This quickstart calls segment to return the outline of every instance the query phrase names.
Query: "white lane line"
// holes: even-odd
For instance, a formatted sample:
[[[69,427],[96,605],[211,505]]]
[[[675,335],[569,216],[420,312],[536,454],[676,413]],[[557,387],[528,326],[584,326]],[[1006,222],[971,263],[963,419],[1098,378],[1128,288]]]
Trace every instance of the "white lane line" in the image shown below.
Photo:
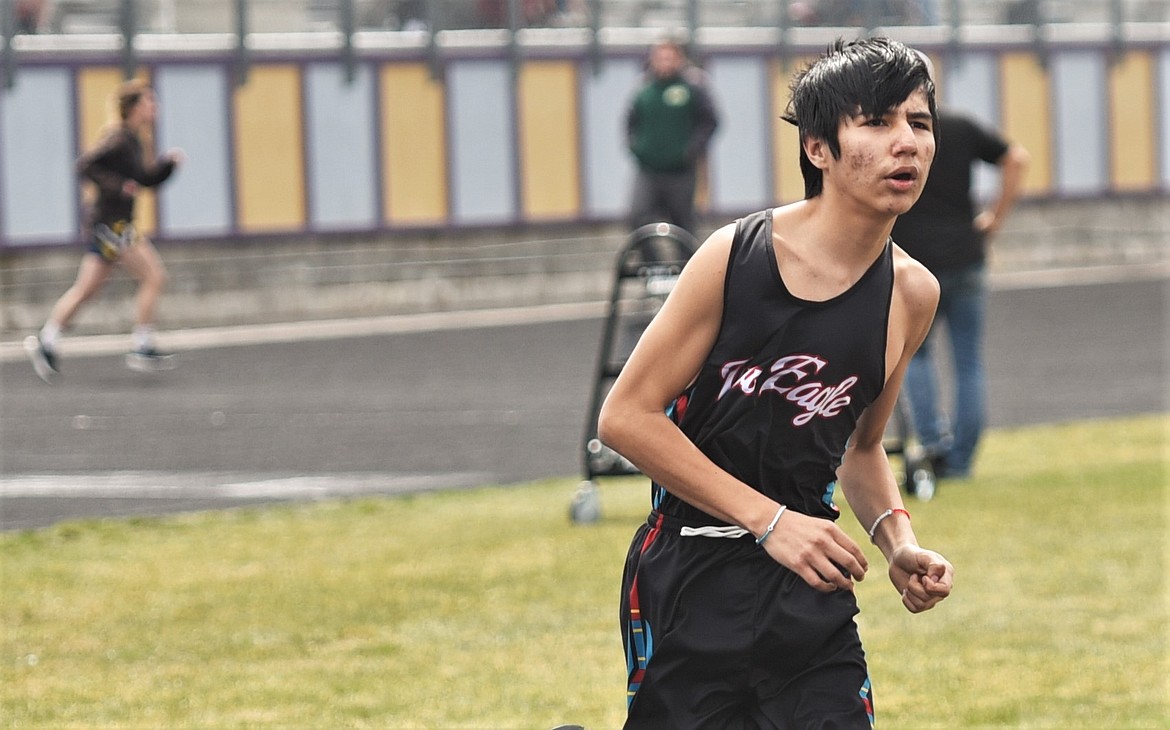
[[[277,323],[160,331],[159,338],[164,347],[181,350],[343,338],[347,337],[479,328],[578,320],[604,316],[609,302],[594,301],[505,309],[492,309]],[[128,346],[128,334],[63,337],[60,349],[63,355],[105,355],[125,352]],[[22,341],[0,343],[0,361],[17,361],[25,358]]]
[[[1170,279],[1170,260],[1143,264],[1097,266],[1040,271],[1001,272],[990,276],[989,285],[994,290],[1016,290],[1049,288],[1065,286],[1088,285]]]
[[[565,321],[605,317],[608,311],[609,301],[590,301],[521,307],[396,315],[160,331],[160,340],[165,347],[179,351],[209,348],[344,338],[348,337],[480,328]],[[992,290],[1013,290],[1132,281],[1170,279],[1170,260],[1150,263],[1071,268],[1050,270],[992,273],[988,282]],[[125,334],[64,337],[60,348],[63,355],[105,355],[126,352],[129,337]],[[0,362],[24,360],[23,336],[15,341],[0,342]]]
[[[483,472],[457,472],[433,474],[389,473],[352,473],[288,476],[260,474],[198,472],[187,474],[168,472],[119,471],[96,474],[34,474],[0,478],[0,499],[58,497],[128,499],[315,499],[346,496],[410,493],[472,487],[491,483],[493,475]]]

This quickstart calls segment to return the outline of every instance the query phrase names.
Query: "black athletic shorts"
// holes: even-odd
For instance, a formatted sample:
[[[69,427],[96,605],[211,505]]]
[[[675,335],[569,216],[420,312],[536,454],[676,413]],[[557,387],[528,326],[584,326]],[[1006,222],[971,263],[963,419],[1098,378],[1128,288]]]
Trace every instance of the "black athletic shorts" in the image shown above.
[[[140,236],[131,222],[127,221],[118,221],[112,224],[96,223],[90,229],[86,247],[87,251],[98,255],[106,262],[111,264],[118,261],[124,251],[136,242]]]
[[[638,529],[627,557],[622,585],[621,622],[629,672],[627,728],[719,728],[723,730],[738,728],[872,728],[873,710],[867,667],[854,618],[858,610],[852,591],[823,593],[810,588],[799,576],[774,561],[751,537],[721,538],[680,535],[678,522],[652,512],[647,524]]]

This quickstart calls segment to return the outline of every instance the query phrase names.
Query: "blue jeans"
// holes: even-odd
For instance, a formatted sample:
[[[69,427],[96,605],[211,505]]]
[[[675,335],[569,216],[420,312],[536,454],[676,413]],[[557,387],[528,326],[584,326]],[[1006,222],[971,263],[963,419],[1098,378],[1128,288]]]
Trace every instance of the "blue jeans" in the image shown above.
[[[946,475],[958,477],[968,476],[985,421],[985,376],[982,357],[986,296],[985,266],[981,264],[964,268],[934,273],[942,288],[935,322],[927,339],[909,364],[905,379],[905,389],[910,401],[915,429],[921,444],[930,452],[945,455]],[[939,407],[937,379],[932,347],[943,324],[947,329],[954,369],[954,413],[948,430],[948,420]]]

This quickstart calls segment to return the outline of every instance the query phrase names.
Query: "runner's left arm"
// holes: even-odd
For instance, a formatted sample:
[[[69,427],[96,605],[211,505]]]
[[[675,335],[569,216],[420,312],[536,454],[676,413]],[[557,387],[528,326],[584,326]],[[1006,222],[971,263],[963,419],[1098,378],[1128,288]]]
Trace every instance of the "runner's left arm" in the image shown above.
[[[938,299],[938,283],[921,265],[902,260],[896,280],[903,282],[895,294],[891,314],[891,338],[900,351],[882,393],[861,416],[837,473],[840,486],[859,522],[889,562],[889,577],[907,609],[915,613],[927,610],[950,594],[954,569],[942,555],[919,546],[883,444],[885,428],[895,406],[905,371],[913,354],[923,342],[931,324]]]

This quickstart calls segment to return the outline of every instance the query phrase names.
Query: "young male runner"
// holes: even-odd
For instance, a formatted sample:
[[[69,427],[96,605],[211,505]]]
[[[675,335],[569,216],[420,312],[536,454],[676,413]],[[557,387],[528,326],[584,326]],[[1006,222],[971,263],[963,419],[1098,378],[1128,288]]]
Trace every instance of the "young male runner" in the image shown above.
[[[889,240],[893,219],[916,202],[936,149],[934,88],[921,58],[900,42],[875,38],[837,44],[794,78],[788,118],[799,127],[806,200],[744,218],[715,232],[692,258],[657,318],[648,326],[600,411],[599,437],[653,479],[653,510],[632,541],[623,579],[621,613],[629,672],[628,728],[870,727],[874,713],[865,658],[853,618],[858,610],[852,588],[869,567],[861,548],[835,525],[834,487],[839,484],[858,518],[888,561],[890,579],[910,612],[926,611],[950,594],[953,568],[940,554],[919,548],[881,440],[909,359],[929,329],[938,298],[936,279]]]
[[[153,89],[144,80],[134,79],[119,84],[112,97],[118,116],[97,144],[82,154],[76,162],[78,172],[94,184],[97,194],[87,222],[87,246],[74,283],[56,302],[40,332],[25,339],[25,349],[38,376],[49,383],[58,373],[58,340],[81,306],[100,291],[117,264],[121,263],[138,282],[132,349],[126,356],[126,365],[133,370],[150,371],[173,367],[172,357],[157,350],[155,342],[155,318],[158,300],[167,280],[167,272],[154,246],[148,238],[137,231],[134,225],[135,200],[142,186],[153,187],[164,183],[186,156],[180,149],[171,150],[154,160],[144,153],[143,139],[152,129],[157,115],[157,103]]]

